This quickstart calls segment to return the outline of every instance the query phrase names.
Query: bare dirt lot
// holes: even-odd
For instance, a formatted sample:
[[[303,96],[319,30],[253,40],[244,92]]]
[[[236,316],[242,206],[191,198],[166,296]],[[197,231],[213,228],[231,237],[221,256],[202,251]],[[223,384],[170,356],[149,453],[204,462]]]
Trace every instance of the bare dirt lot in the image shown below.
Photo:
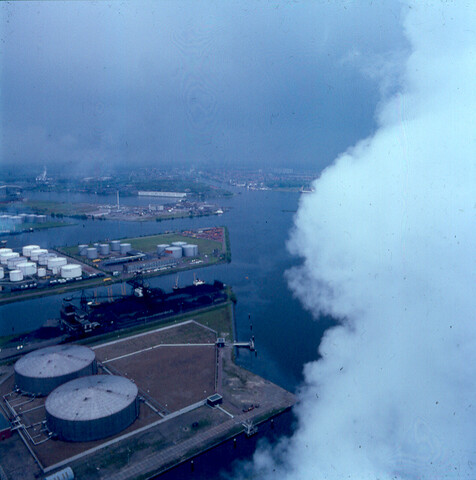
[[[191,346],[175,347],[162,347],[158,348],[108,363],[107,367],[113,366],[117,373],[133,380],[139,388],[150,396],[169,412],[175,411],[204,399],[214,393],[215,383],[215,346],[210,345],[206,347]]]

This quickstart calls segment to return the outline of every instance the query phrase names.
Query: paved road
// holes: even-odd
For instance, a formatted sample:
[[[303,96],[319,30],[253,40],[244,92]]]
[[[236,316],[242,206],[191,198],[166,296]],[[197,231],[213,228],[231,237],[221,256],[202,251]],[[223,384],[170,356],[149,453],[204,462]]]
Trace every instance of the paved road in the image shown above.
[[[178,463],[183,460],[186,454],[191,450],[199,451],[209,444],[214,444],[217,439],[229,435],[231,429],[237,424],[241,424],[244,419],[242,414],[240,416],[226,421],[201,433],[197,433],[192,437],[180,443],[158,451],[137,463],[126,467],[112,475],[102,478],[113,480],[129,480],[151,472],[157,473],[166,469],[163,467],[169,467]]]

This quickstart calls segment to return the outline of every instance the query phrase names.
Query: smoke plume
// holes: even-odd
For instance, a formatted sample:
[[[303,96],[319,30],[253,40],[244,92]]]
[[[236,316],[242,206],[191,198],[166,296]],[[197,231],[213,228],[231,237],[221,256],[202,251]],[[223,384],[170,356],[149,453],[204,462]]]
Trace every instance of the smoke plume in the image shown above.
[[[298,425],[295,434],[273,449],[259,451],[247,474],[256,478],[283,479],[411,479],[476,478],[476,80],[476,8],[472,2],[417,2],[405,5],[404,28],[412,49],[402,72],[400,91],[379,108],[377,132],[340,156],[314,184],[315,193],[303,197],[288,247],[303,260],[302,266],[288,272],[289,285],[316,318],[323,312],[340,320],[340,325],[327,331],[319,347],[320,360],[305,366],[305,382],[297,409]]]

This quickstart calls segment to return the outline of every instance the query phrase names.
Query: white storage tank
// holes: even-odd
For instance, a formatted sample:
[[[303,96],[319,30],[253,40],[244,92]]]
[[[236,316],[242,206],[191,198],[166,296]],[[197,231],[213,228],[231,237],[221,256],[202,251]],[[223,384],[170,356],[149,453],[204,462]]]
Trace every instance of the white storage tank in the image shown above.
[[[22,213],[18,215],[21,217],[22,221],[22,223],[25,223],[27,219],[27,217],[26,219],[27,215],[26,213]]]
[[[166,256],[174,258],[181,258],[182,256],[182,247],[178,246],[170,246],[172,247],[167,247],[164,252]]]
[[[38,261],[40,255],[47,254],[49,250],[40,248],[41,249],[36,249],[31,251],[31,253],[30,257],[32,261]]]
[[[46,417],[48,429],[56,434],[60,440],[76,442],[84,442],[96,440],[114,435],[125,429],[135,421],[139,414],[139,407],[138,388],[134,383],[126,378],[114,375],[91,375],[69,381],[55,389],[47,398],[45,403]]]
[[[119,252],[120,250],[120,246],[121,242],[118,240],[115,240],[111,241],[111,250]]]
[[[40,267],[39,269],[38,267],[37,273],[38,277],[45,277],[46,275],[46,269],[44,267]]]
[[[99,253],[104,256],[109,255],[110,253],[110,248],[109,244],[100,244],[99,247]]]
[[[40,247],[39,245],[27,245],[22,248],[22,255],[26,257],[30,257],[31,251],[37,249],[41,248]]]
[[[21,263],[17,264],[17,269],[18,269],[22,272],[23,276],[34,275],[37,271],[37,267],[35,263],[33,262],[23,262],[25,263]]]
[[[47,216],[42,214],[38,215],[37,216],[37,221],[40,223],[46,223],[47,219]]]
[[[171,245],[174,246],[182,247],[187,244],[187,242],[181,241],[175,241],[177,242],[172,242]]]
[[[14,367],[15,377],[15,384],[22,392],[35,395],[47,395],[59,386],[76,378],[97,373],[97,365],[94,351],[87,347],[73,344],[67,345],[57,345],[32,351],[24,356],[16,362]]]
[[[15,252],[6,252],[0,254],[0,263],[4,265],[6,265],[8,264],[8,260],[12,258],[16,258],[19,257],[19,253]]]
[[[86,249],[86,255],[88,259],[95,259],[98,257],[97,248],[93,247],[90,247]]]
[[[4,279],[4,270],[1,266],[0,269],[0,279]]]
[[[67,264],[67,261],[65,257],[52,257],[54,258],[49,258],[47,263],[48,269],[57,268]]]
[[[191,257],[198,256],[198,245],[192,244],[187,244],[182,247],[183,251],[183,255],[186,257]]]
[[[78,245],[78,254],[81,256],[86,256],[87,252],[87,249],[89,246],[85,244],[80,244],[82,245]]]
[[[49,258],[56,258],[57,256],[57,254],[53,253],[46,253],[38,256],[38,264],[43,266],[47,266]]]
[[[16,266],[19,263],[23,263],[28,261],[29,260],[25,257],[19,256],[15,257],[13,257],[8,259],[7,262],[7,267],[11,270],[17,269]]]
[[[166,248],[170,246],[169,244],[160,244],[158,245],[157,246],[157,253],[158,255],[162,255],[164,252]]]
[[[34,214],[28,214],[26,217],[26,221],[30,223],[34,223],[36,220],[36,215]]]
[[[22,217],[21,217],[17,215],[13,215],[15,216],[11,216],[11,221],[15,224],[21,224],[23,220]]]
[[[21,271],[19,270],[11,270],[9,274],[10,280],[11,282],[15,282],[22,281],[23,279],[23,275]]]
[[[76,264],[69,264],[61,267],[61,276],[64,278],[74,278],[81,277],[82,273],[82,270],[80,265]]]
[[[4,253],[11,253],[13,250],[10,248],[0,248],[0,255]]]
[[[120,246],[120,251],[121,255],[124,255],[130,252],[132,248],[130,243],[121,243]]]

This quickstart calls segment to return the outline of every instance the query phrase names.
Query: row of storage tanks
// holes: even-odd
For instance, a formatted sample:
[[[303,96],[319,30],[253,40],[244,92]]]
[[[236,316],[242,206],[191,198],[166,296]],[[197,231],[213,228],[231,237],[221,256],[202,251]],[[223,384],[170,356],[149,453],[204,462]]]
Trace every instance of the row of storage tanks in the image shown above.
[[[84,256],[90,259],[96,259],[99,255],[104,256],[108,256],[112,252],[118,253],[122,255],[126,255],[132,251],[132,247],[130,243],[122,242],[118,240],[113,240],[110,244],[106,243],[94,243],[93,246],[88,245],[84,244],[78,245],[78,253],[80,256]]]
[[[61,440],[75,442],[93,441],[115,435],[133,423],[139,414],[139,406],[138,387],[131,381],[118,375],[97,375],[97,364],[94,351],[87,347],[73,344],[48,347],[31,352],[17,361],[14,368],[16,388],[26,395],[39,396],[47,396],[45,404],[47,426],[49,430]]]
[[[186,242],[180,241],[173,242],[169,245],[167,244],[163,244],[157,245],[157,254],[160,256],[168,256],[174,258],[189,257],[193,257],[198,255],[198,246],[194,244],[189,244]]]
[[[37,275],[41,278],[46,276],[47,268],[52,274],[56,275],[60,274],[64,278],[76,278],[82,276],[82,270],[80,265],[72,264],[67,264],[66,257],[58,257],[55,253],[51,253],[37,245],[27,245],[22,248],[22,255],[9,248],[0,248],[0,279],[5,278],[5,266],[9,271],[9,277],[10,281],[15,282],[22,281],[26,276]]]
[[[114,240],[109,243],[96,243],[91,246],[84,244],[78,245],[78,254],[92,260],[97,258],[100,256],[108,256],[111,252],[115,252],[121,255],[127,255],[132,251],[132,247],[130,243],[124,243],[118,240]],[[187,242],[177,241],[170,244],[163,244],[157,245],[157,254],[160,256],[169,256],[173,258],[190,257],[198,256],[198,246],[194,244],[188,244]]]
[[[46,223],[47,219],[47,216],[42,214],[31,214],[21,213],[23,214],[13,215],[6,214],[0,215],[0,222],[10,222],[14,224],[29,223]]]

